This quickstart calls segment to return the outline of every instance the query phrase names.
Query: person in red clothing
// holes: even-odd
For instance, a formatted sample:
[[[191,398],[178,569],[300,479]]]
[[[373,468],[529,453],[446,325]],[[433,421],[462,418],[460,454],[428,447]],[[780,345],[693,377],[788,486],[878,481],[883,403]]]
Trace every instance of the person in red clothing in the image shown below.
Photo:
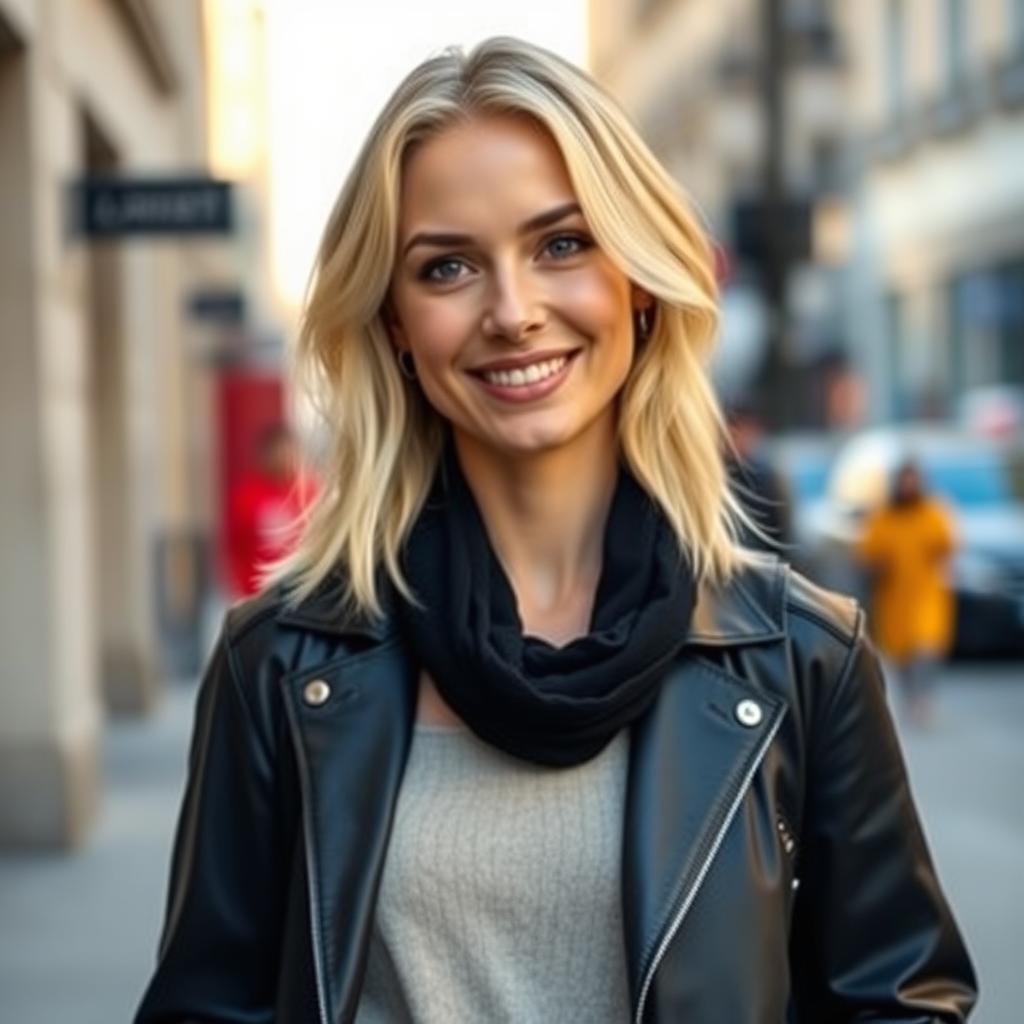
[[[242,478],[231,495],[227,526],[226,547],[230,590],[236,598],[251,596],[260,589],[265,568],[290,552],[299,537],[302,518],[316,496],[318,488],[315,479],[300,467],[299,447],[295,435],[285,423],[277,423],[266,430],[259,439],[257,463],[253,471]]]

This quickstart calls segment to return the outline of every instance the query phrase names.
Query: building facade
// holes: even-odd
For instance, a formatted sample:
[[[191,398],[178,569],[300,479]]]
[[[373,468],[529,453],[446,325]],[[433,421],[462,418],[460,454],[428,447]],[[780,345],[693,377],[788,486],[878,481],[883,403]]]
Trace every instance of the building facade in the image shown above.
[[[778,6],[785,63],[765,60],[763,5],[759,0],[726,0],[712,4],[675,0],[591,0],[591,70],[633,116],[645,138],[691,198],[719,248],[723,285],[723,326],[714,375],[726,400],[749,393],[764,357],[768,316],[759,279],[765,188],[765,163],[769,143],[777,142],[779,187],[785,206],[783,225],[790,255],[785,292],[794,315],[782,341],[789,364],[811,369],[841,346],[836,306],[846,242],[834,212],[842,189],[838,172],[843,140],[843,56],[829,0],[786,0]],[[776,72],[784,116],[776,140],[767,132],[764,96],[767,70]],[[804,415],[819,418],[825,413],[808,403]]]
[[[0,287],[4,359],[0,380],[3,558],[0,580],[0,645],[6,654],[0,673],[0,845],[73,846],[86,838],[101,796],[100,739],[107,714],[146,712],[158,700],[162,679],[161,622],[194,598],[197,568],[191,539],[209,530],[211,462],[210,372],[193,350],[202,339],[187,315],[188,296],[224,272],[223,243],[205,238],[89,238],[77,214],[77,187],[95,176],[162,177],[208,173],[203,10],[199,0],[0,0]]]
[[[1024,387],[1024,11],[1024,0],[867,0],[853,5],[826,0],[780,0],[786,37],[784,62],[779,62],[785,112],[779,140],[784,190],[793,203],[788,229],[805,235],[789,276],[787,296],[792,316],[788,360],[794,367],[824,359],[855,370],[870,419],[953,418],[966,394],[993,385]],[[591,0],[592,70],[620,99],[682,185],[693,195],[713,234],[740,265],[724,285],[720,385],[727,396],[763,354],[765,306],[741,266],[751,198],[759,193],[765,150],[763,18],[771,0],[725,0],[711,5],[688,0]],[[797,376],[807,421],[818,426],[846,426],[824,378]]]
[[[851,139],[849,151],[855,231],[846,302],[848,336],[865,365],[875,419],[955,417],[960,399],[977,388],[1009,384],[1024,388],[1024,2],[1017,0],[869,0],[843,12],[843,31],[851,56],[848,86]]]

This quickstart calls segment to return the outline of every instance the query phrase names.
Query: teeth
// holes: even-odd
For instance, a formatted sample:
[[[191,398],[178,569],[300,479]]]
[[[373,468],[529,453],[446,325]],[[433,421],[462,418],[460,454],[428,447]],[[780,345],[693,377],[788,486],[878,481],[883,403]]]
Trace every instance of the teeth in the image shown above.
[[[483,375],[487,381],[498,386],[515,387],[535,383],[548,377],[562,369],[569,359],[565,355],[550,360],[511,370],[487,371]]]

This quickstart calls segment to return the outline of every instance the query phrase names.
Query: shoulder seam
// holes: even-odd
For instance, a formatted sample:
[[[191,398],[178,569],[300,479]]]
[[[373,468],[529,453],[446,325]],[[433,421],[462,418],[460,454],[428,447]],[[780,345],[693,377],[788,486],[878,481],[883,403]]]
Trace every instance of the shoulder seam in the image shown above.
[[[859,605],[856,606],[856,618],[853,632],[849,634],[842,631],[831,621],[803,603],[799,603],[786,599],[786,612],[799,615],[819,625],[843,644],[851,649],[855,646],[860,629],[860,622],[863,611]]]
[[[235,645],[230,630],[225,628],[224,645],[228,671],[229,682],[243,710],[254,743],[260,747],[267,764],[273,763],[273,758],[266,741],[257,724],[256,717],[244,687],[241,682],[237,666]],[[261,611],[254,619],[262,619],[266,613]],[[243,631],[247,632],[249,622]]]
[[[855,654],[858,648],[864,632],[865,616],[864,609],[858,604],[853,635],[850,639],[850,646],[837,680],[836,689],[840,689],[843,685],[851,670]]]
[[[858,603],[857,607],[855,627],[844,659],[827,699],[826,707],[822,709],[820,721],[827,722],[833,713],[833,709],[845,687],[852,670],[857,654],[860,650],[865,633],[866,616],[863,608]],[[818,760],[819,753],[818,749],[819,741],[816,737],[811,755],[814,761]],[[821,735],[821,730],[815,730],[817,738]]]
[[[276,605],[272,604],[251,615],[234,629],[230,625],[230,611],[229,615],[229,622],[228,639],[239,643],[249,632],[268,618],[276,617],[279,610]]]
[[[776,556],[772,555],[773,560],[770,564],[771,574],[769,588],[774,607],[767,609],[768,618],[774,621],[775,617],[775,609],[784,606],[789,584],[788,565]],[[741,585],[737,590],[740,596],[750,610],[763,618],[767,613]]]

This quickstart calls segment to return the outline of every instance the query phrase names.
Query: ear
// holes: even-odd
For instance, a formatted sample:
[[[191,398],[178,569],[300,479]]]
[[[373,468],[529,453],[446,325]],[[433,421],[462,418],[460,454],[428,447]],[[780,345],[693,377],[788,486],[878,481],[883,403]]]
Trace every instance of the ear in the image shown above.
[[[636,285],[632,285],[631,302],[634,312],[638,312],[651,309],[655,303],[655,299],[653,295]]]
[[[389,294],[385,299],[381,307],[380,314],[382,322],[396,351],[408,350],[409,347],[405,332]]]

